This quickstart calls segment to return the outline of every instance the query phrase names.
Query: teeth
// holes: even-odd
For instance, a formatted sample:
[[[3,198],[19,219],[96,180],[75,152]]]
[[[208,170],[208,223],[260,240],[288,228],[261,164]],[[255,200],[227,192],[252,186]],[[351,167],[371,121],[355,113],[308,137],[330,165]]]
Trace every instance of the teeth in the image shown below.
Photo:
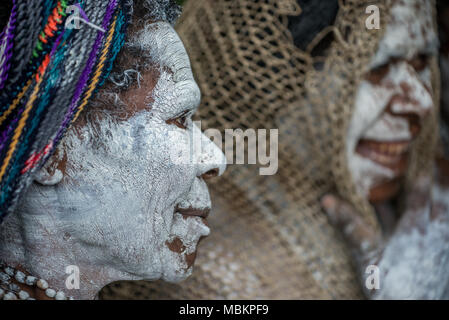
[[[398,154],[400,154],[402,150],[401,146],[392,145],[388,145],[388,153],[393,155]]]
[[[382,154],[383,155],[394,156],[398,156],[402,155],[408,150],[409,144],[408,142],[404,143],[403,142],[399,143],[386,143],[370,142],[368,146],[370,148],[378,153]]]
[[[391,162],[391,158],[385,155],[379,154],[380,153],[375,153],[372,155],[372,159],[377,162],[384,163],[389,163]]]

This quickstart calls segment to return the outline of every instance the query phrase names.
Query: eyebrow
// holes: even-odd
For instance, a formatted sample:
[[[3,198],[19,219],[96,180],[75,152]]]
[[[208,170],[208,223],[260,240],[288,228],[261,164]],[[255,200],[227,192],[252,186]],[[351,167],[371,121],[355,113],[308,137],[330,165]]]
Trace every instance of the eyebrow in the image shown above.
[[[394,52],[391,51],[386,54],[382,54],[379,59],[379,53],[376,53],[371,63],[370,68],[375,68],[383,65],[388,63],[394,59],[401,59],[409,53],[402,50],[397,50]],[[417,54],[433,55],[436,56],[439,54],[439,50],[440,44],[439,40],[436,35],[430,40],[426,42],[422,49],[417,52]]]

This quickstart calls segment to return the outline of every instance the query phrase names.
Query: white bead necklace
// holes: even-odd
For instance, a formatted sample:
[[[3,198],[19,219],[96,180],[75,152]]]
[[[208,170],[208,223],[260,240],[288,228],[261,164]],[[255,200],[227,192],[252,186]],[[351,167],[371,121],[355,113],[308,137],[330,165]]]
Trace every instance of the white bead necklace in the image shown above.
[[[12,279],[14,279],[19,283],[32,287],[36,287],[45,292],[46,296],[50,298],[54,298],[56,300],[73,300],[73,297],[67,297],[63,291],[57,291],[49,287],[47,281],[24,273],[1,262],[0,263],[0,299],[7,300],[34,300],[26,291],[21,289],[20,286],[13,282]]]

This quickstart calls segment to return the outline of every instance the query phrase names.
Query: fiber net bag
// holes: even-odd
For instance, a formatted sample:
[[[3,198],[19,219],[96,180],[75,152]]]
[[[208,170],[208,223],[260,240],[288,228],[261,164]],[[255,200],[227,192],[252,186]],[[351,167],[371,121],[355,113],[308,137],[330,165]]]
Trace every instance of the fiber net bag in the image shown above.
[[[345,151],[345,139],[353,108],[358,85],[366,72],[388,19],[390,2],[385,0],[375,3],[383,13],[380,30],[368,30],[365,26],[366,8],[372,1],[340,0],[334,24],[324,29],[303,49],[296,47],[289,27],[289,18],[303,14],[296,0],[196,0],[187,2],[177,28],[189,53],[196,79],[202,91],[202,101],[197,118],[202,121],[202,129],[215,128],[222,132],[226,129],[279,129],[278,156],[278,170],[275,175],[265,176],[259,174],[260,165],[230,165],[224,176],[210,184],[213,207],[209,220],[213,233],[201,244],[193,275],[180,285],[161,282],[120,282],[103,289],[102,297],[108,299],[348,299],[363,297],[356,270],[340,235],[329,223],[320,205],[320,198],[328,192],[337,192],[352,203],[367,222],[376,228],[380,227],[373,209],[366,199],[358,196],[347,166]],[[428,121],[413,154],[409,172],[410,179],[415,176],[416,170],[430,167],[436,141],[436,113]]]

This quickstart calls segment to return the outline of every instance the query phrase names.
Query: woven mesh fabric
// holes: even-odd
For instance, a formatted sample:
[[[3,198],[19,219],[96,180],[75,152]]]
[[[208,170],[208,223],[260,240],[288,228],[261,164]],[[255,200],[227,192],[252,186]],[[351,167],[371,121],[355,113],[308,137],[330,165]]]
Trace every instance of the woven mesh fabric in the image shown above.
[[[209,219],[212,231],[211,236],[201,243],[193,275],[185,283],[169,284],[161,282],[121,282],[106,287],[101,294],[101,298],[183,299],[346,299],[363,297],[356,272],[340,234],[332,228],[320,206],[320,199],[325,193],[335,190],[355,206],[364,220],[375,228],[380,228],[373,209],[367,201],[358,195],[350,175],[345,156],[345,138],[354,105],[355,93],[382,36],[391,3],[386,0],[376,2],[383,14],[381,30],[367,30],[365,26],[365,10],[371,1],[357,0],[340,0],[338,14],[334,25],[324,30],[312,43],[308,51],[302,51],[295,47],[288,27],[288,16],[300,14],[301,10],[294,0],[196,0],[187,2],[177,28],[190,55],[194,72],[203,94],[198,116],[204,129],[251,128],[279,129],[279,170],[275,176],[260,176],[257,165],[230,165],[225,175],[211,184],[213,210]],[[436,113],[429,119],[413,153],[409,177],[414,178],[417,170],[429,168],[434,156]],[[321,40],[331,33],[333,38],[325,57],[315,57],[311,53]]]

